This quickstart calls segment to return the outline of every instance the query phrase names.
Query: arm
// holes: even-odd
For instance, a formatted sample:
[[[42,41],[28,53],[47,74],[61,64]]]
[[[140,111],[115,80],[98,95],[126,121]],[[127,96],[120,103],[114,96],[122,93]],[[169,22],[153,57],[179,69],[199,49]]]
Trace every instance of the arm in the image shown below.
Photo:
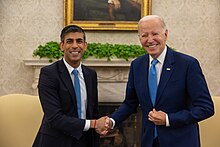
[[[204,76],[197,60],[195,59],[194,59],[190,61],[187,71],[186,76],[186,89],[187,95],[186,93],[186,98],[188,102],[188,108],[186,109],[181,110],[174,113],[168,113],[169,123],[170,121],[170,127],[181,127],[181,126],[190,124],[198,122],[212,116],[214,113],[214,108],[212,100],[205,80]]]
[[[120,106],[110,117],[111,118],[115,121],[115,125],[117,126],[119,122],[120,123],[126,119],[133,113],[137,111],[137,106],[138,108],[139,102],[136,93],[136,91],[134,83],[134,67],[132,62],[131,65],[129,75],[128,81],[126,89],[126,94],[125,99]]]
[[[153,122],[157,125],[164,125],[172,127],[179,127],[197,122],[207,118],[213,115],[214,113],[213,103],[206,84],[205,79],[202,73],[201,69],[197,60],[192,60],[189,64],[189,65],[187,69],[186,85],[182,87],[186,87],[187,91],[184,98],[185,100],[178,103],[179,107],[181,102],[182,107],[179,111],[171,113],[167,113],[163,111],[154,109],[148,113],[148,120]],[[171,101],[172,105],[176,104],[173,99]],[[180,97],[180,96],[176,96],[175,99],[181,98]],[[174,97],[174,95],[169,95],[169,97]],[[176,91],[171,92],[175,94]],[[187,102],[189,104],[183,104]],[[182,91],[185,93],[184,89]],[[178,92],[176,93],[180,93],[182,92]]]

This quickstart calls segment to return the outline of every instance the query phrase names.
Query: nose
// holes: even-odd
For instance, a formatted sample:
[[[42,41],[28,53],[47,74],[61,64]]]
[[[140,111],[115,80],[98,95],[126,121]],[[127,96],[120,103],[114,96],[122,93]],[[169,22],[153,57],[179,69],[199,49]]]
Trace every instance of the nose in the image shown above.
[[[147,41],[147,42],[151,42],[150,43],[154,41],[154,37],[150,35],[149,34]]]
[[[74,49],[78,47],[78,45],[76,41],[73,41],[72,45],[72,49],[73,47]]]

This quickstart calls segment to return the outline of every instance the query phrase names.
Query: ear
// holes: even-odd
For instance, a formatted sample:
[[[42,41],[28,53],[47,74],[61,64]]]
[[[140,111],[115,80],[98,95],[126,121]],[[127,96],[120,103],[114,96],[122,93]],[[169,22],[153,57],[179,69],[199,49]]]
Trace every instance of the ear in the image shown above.
[[[60,45],[60,47],[61,51],[64,51],[63,46],[64,44],[61,40]]]
[[[86,42],[84,42],[84,51],[87,49],[88,45],[88,43]]]
[[[166,40],[168,36],[168,30],[166,28],[165,32]]]

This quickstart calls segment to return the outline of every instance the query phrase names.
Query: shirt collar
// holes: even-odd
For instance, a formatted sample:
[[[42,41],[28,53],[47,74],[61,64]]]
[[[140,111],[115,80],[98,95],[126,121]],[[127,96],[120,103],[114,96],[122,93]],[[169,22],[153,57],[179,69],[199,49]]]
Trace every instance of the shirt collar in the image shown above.
[[[164,62],[167,50],[167,46],[166,45],[163,51],[157,59],[159,62],[159,63],[163,64]],[[149,54],[149,59],[150,63],[149,61],[150,65],[153,59]]]
[[[63,59],[64,63],[67,68],[70,75],[71,75],[71,74],[74,69],[78,70],[79,74],[83,73],[82,72],[82,67],[80,62],[80,64],[77,68],[73,68],[71,65],[66,62],[64,58]]]

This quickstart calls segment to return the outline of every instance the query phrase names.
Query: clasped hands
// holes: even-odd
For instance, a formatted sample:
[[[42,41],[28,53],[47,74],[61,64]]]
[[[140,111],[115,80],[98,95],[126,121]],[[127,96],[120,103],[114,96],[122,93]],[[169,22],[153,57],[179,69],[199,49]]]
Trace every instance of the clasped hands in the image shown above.
[[[112,122],[108,116],[104,116],[96,120],[92,120],[91,123],[92,128],[94,128],[96,132],[100,134],[101,136],[105,136],[109,131],[112,127]]]

